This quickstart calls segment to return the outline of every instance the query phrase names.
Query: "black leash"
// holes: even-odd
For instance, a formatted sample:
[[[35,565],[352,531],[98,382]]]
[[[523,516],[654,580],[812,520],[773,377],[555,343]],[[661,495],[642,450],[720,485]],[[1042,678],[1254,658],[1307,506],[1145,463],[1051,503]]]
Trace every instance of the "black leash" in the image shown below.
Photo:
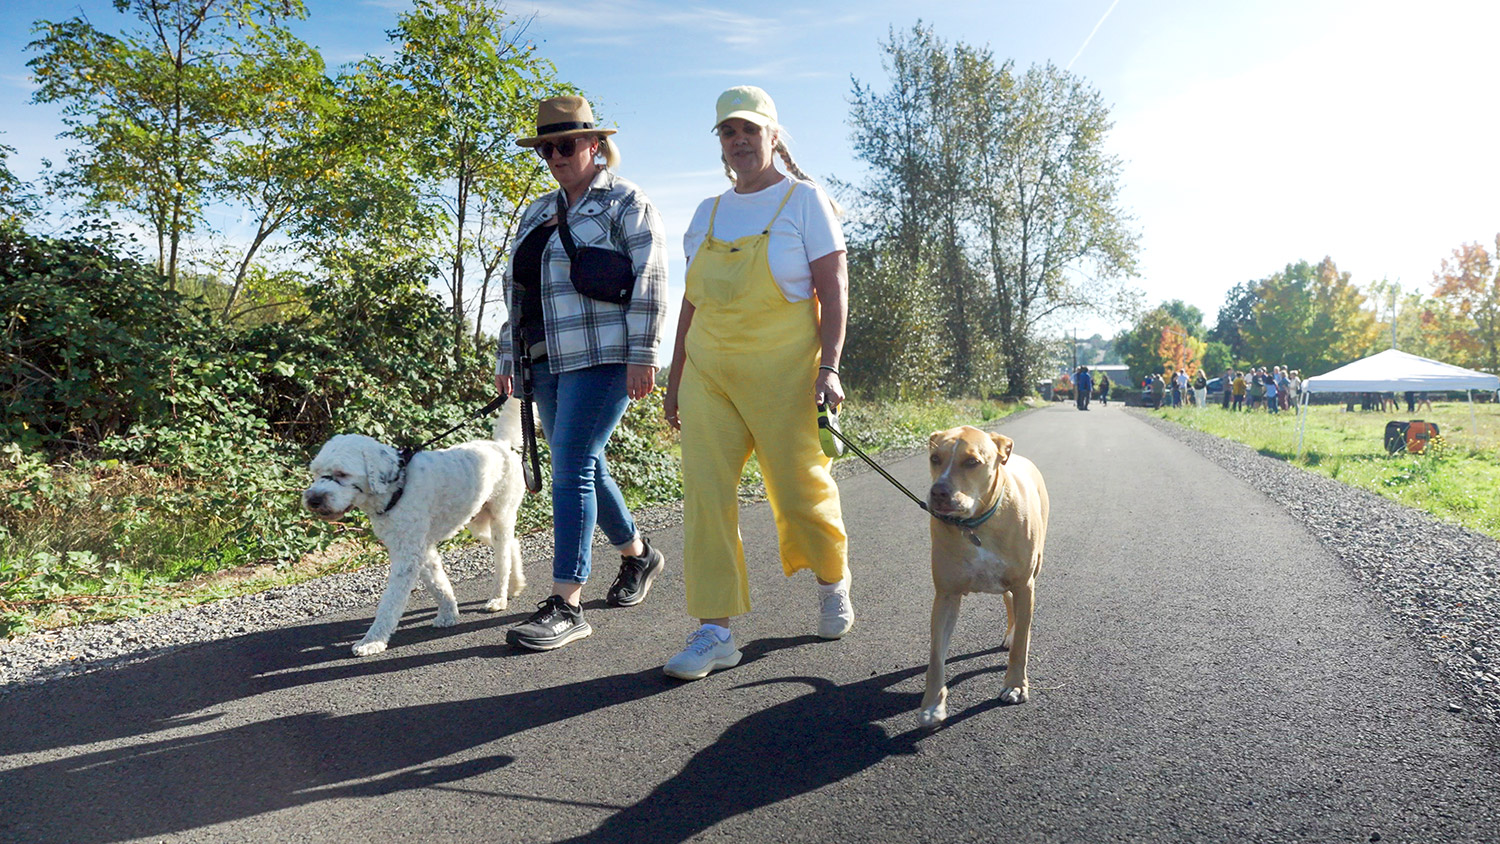
[[[440,434],[417,446],[403,446],[398,449],[398,470],[397,479],[398,485],[383,509],[377,511],[376,515],[384,515],[396,506],[403,496],[405,487],[404,478],[406,469],[411,459],[419,452],[440,441],[474,419],[489,415],[502,407],[508,396],[497,396],[484,406],[473,412],[457,424]]]
[[[983,515],[967,519],[961,519],[932,512],[927,502],[916,495],[887,472],[846,436],[825,415],[820,415],[818,421],[819,427],[826,430],[843,443],[846,447],[878,473],[912,500],[933,518],[961,529],[972,543],[978,546],[982,543],[974,530],[994,515],[1000,502],[999,496],[994,503]]]
[[[533,411],[533,399],[534,395],[532,363],[529,349],[520,343],[521,347],[518,357],[522,397],[521,413],[522,441],[522,473],[528,493],[535,494],[541,491],[542,485]]]
[[[497,396],[484,406],[473,412],[457,424],[418,446],[403,446],[399,451],[399,465],[403,470],[415,454],[440,441],[461,428],[474,419],[489,415],[499,409],[508,400],[508,396]]]

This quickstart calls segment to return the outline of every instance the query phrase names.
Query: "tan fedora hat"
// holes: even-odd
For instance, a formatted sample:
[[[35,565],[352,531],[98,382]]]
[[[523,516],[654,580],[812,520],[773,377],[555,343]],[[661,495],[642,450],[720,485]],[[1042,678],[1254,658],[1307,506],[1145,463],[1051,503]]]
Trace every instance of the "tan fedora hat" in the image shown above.
[[[548,140],[555,140],[582,135],[603,136],[615,134],[617,130],[597,127],[589,104],[582,96],[566,95],[539,100],[536,133],[534,137],[517,139],[516,143],[523,147],[534,147]]]

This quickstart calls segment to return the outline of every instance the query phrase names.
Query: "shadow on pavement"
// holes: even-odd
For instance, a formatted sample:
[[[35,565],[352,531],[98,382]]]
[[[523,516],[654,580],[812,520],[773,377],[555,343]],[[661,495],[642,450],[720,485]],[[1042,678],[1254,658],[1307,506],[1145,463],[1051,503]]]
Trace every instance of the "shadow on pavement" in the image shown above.
[[[433,763],[520,732],[670,690],[659,669],[474,700],[454,701],[348,715],[304,712],[213,732],[82,754],[0,773],[0,794],[5,794],[5,818],[0,823],[0,839],[110,842],[175,833],[338,797],[378,795],[460,781],[510,764],[515,757],[495,755],[442,764]]]
[[[386,654],[364,659],[353,657],[348,648],[368,630],[371,617],[274,629],[186,648],[118,669],[107,669],[17,690],[4,698],[5,719],[0,725],[0,756],[57,749],[143,735],[211,720],[218,714],[189,715],[221,704],[292,687],[391,673],[478,656],[491,657],[510,655],[498,631],[491,646],[421,653],[410,645],[506,626],[524,617],[522,613],[485,614],[472,612],[480,603],[464,605],[459,626],[439,629],[429,625],[435,610],[419,609],[406,612]]]
[[[570,842],[682,842],[727,819],[836,783],[878,764],[890,756],[914,754],[925,732],[918,727],[892,737],[877,722],[894,717],[909,716],[914,724],[921,693],[893,692],[890,687],[925,672],[925,664],[841,686],[817,677],[789,677],[749,684],[740,688],[776,683],[805,684],[808,692],[784,703],[753,713],[731,726],[717,741],[697,754],[680,772],[637,803],[611,816],[597,829]],[[949,676],[949,689],[973,677],[1004,670],[1004,664]],[[1003,652],[996,648],[948,659],[950,664]],[[972,707],[959,715],[966,718],[991,707]]]

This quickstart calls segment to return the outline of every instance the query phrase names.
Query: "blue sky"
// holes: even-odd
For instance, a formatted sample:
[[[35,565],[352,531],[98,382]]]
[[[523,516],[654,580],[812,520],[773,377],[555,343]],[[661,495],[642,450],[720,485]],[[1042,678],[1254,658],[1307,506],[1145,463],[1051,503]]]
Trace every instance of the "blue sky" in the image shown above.
[[[698,201],[725,188],[711,127],[715,96],[731,84],[758,84],[774,96],[798,162],[810,175],[858,181],[862,168],[851,156],[846,118],[852,78],[885,88],[879,41],[921,18],[946,39],[986,46],[1021,67],[1050,60],[1088,78],[1111,106],[1116,125],[1108,145],[1125,162],[1123,199],[1143,237],[1137,280],[1148,304],[1175,297],[1200,307],[1211,324],[1228,288],[1298,260],[1331,256],[1361,284],[1387,277],[1424,289],[1454,246],[1476,240],[1491,244],[1500,227],[1500,172],[1493,153],[1497,124],[1493,38],[1500,29],[1500,5],[1486,0],[1416,4],[1362,0],[1032,0],[1025,2],[958,0],[933,5],[873,0],[854,2],[730,4],[676,0],[526,1],[506,4],[515,15],[534,16],[528,31],[562,76],[588,91],[600,119],[618,126],[624,175],[640,184],[661,209],[673,250],[674,297],[681,289],[680,237]],[[0,14],[0,142],[18,148],[11,166],[23,178],[34,176],[42,157],[62,160],[61,125],[50,107],[31,105],[24,50],[32,20],[84,13],[99,26],[115,27],[121,19],[106,0],[8,0]],[[384,35],[407,4],[399,0],[308,0],[310,18],[293,27],[334,66],[389,49]],[[1104,320],[1078,319],[1080,333],[1115,329]]]

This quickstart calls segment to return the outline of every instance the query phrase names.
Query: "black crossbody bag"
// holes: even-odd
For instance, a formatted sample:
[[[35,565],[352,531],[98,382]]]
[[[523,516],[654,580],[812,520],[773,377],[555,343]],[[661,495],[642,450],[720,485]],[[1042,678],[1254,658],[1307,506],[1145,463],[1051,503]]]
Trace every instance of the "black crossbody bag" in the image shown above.
[[[576,246],[567,223],[566,200],[560,194],[557,199],[559,236],[570,261],[570,280],[578,293],[592,299],[627,306],[633,294],[635,279],[631,258],[627,255],[604,248],[588,246],[580,247]]]

